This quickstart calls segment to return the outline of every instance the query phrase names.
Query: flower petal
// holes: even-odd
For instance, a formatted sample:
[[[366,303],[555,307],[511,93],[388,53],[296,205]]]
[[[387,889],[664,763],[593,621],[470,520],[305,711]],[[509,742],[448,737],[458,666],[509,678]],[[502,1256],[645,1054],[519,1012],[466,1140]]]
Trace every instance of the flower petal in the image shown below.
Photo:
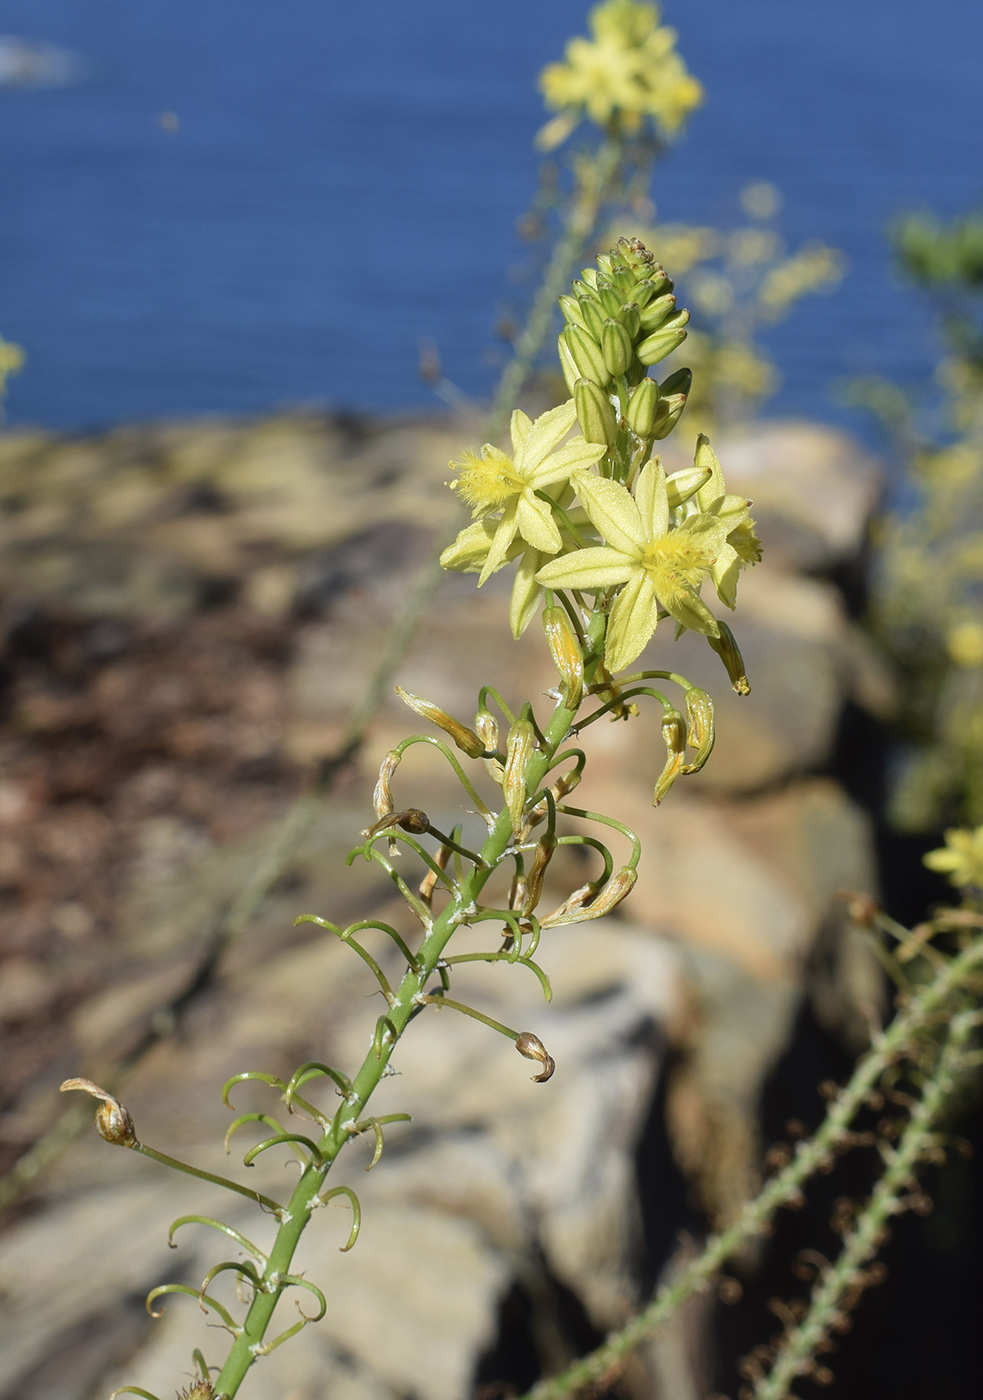
[[[615,549],[634,556],[640,555],[647,541],[638,507],[624,486],[609,479],[598,477],[585,471],[575,473],[572,480],[587,513],[606,541]]]
[[[694,462],[695,467],[702,469],[710,467],[711,475],[707,482],[697,491],[696,498],[701,509],[706,511],[714,501],[724,494],[726,490],[722,469],[706,435],[700,434],[697,440]]]
[[[498,525],[478,581],[479,588],[505,561],[508,551],[518,532],[516,502],[514,501],[507,506],[502,519]]]
[[[562,479],[567,479],[573,471],[588,468],[600,459],[608,450],[607,445],[588,443],[580,436],[548,455],[535,469],[526,472],[525,478],[532,486],[541,487]]]
[[[657,456],[643,468],[635,485],[634,497],[647,538],[655,539],[666,533],[669,523],[669,514],[666,475]]]
[[[659,604],[654,587],[646,572],[640,568],[616,599],[610,613],[605,644],[605,664],[611,672],[620,671],[632,663],[644,649],[654,632],[658,620]]]
[[[627,582],[638,569],[637,561],[630,555],[605,546],[577,550],[547,563],[537,574],[537,581],[550,588],[563,587],[592,590]]]
[[[513,637],[518,640],[535,616],[544,589],[536,580],[536,573],[542,565],[545,557],[542,552],[534,549],[527,549],[520,559],[516,574],[510,601],[509,617]]]
[[[577,421],[575,407],[572,399],[542,415],[532,424],[520,447],[516,448],[515,459],[516,468],[527,480],[547,455],[555,449]]]
[[[681,626],[709,636],[716,637],[720,635],[720,628],[718,623],[697,593],[689,588],[681,588],[674,591],[671,597],[662,598],[661,602]]]
[[[725,543],[717,556],[716,560],[709,573],[719,598],[727,607],[733,610],[736,606],[737,584],[742,563],[735,549],[729,543]]]
[[[528,416],[521,409],[514,409],[512,416],[510,426],[511,437],[514,455],[518,454],[533,425]]]
[[[563,546],[560,532],[549,505],[536,498],[528,488],[518,500],[516,506],[516,519],[519,532],[528,544],[549,554],[557,554]]]
[[[495,531],[495,526],[483,520],[463,528],[453,543],[441,553],[440,562],[442,568],[462,572],[479,572],[487,557]]]

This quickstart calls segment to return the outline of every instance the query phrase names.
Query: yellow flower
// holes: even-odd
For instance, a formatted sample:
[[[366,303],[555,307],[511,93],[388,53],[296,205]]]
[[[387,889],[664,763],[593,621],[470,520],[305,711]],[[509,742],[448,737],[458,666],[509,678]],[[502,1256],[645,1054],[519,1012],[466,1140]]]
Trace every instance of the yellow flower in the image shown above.
[[[591,11],[588,22],[594,39],[574,38],[566,46],[564,62],[548,65],[541,74],[540,86],[548,106],[562,112],[540,134],[540,143],[550,149],[567,137],[581,114],[603,128],[615,122],[627,133],[638,133],[646,119],[651,119],[667,137],[675,134],[690,111],[701,103],[703,94],[700,84],[692,78],[675,49],[676,31],[659,24],[658,6],[630,0],[608,0]]]
[[[535,577],[547,588],[570,588],[598,591],[614,585],[625,585],[615,599],[608,622],[604,661],[612,672],[623,669],[637,658],[655,631],[661,606],[683,626],[716,638],[720,627],[698,594],[726,540],[729,523],[704,510],[691,515],[675,526],[671,524],[665,474],[657,458],[640,472],[633,497],[623,485],[581,470],[571,478],[587,514],[608,544],[578,550],[546,564]]]
[[[511,422],[513,457],[486,443],[479,454],[468,452],[450,466],[460,474],[452,486],[470,507],[475,518],[483,519],[501,510],[480,572],[479,587],[505,563],[517,537],[546,556],[557,553],[564,545],[549,503],[536,496],[536,491],[569,479],[572,472],[595,463],[608,450],[605,444],[589,444],[578,435],[561,448],[560,444],[576,422],[576,411],[572,400],[545,413],[533,423],[521,410],[514,411]],[[460,546],[466,549],[482,544],[473,527],[460,535],[445,557]],[[446,562],[444,568],[466,568],[470,566]]]
[[[983,824],[974,830],[962,829],[950,829],[945,832],[946,846],[928,853],[922,858],[928,869],[947,874],[951,883],[956,886],[974,885],[983,888]]]
[[[695,502],[701,510],[716,517],[727,525],[727,537],[709,573],[720,600],[731,609],[735,609],[738,577],[742,567],[760,562],[763,547],[754,532],[754,522],[748,514],[748,501],[743,497],[727,494],[720,464],[705,435],[699,434],[695,458],[696,467],[709,467],[712,475],[696,493]]]

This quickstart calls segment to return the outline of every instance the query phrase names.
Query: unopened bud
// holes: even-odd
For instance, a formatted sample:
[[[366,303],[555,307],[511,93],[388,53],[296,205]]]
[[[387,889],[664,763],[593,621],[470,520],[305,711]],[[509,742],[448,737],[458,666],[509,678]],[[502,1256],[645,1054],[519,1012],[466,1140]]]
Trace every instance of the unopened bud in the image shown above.
[[[527,1059],[536,1061],[543,1066],[542,1073],[533,1076],[533,1082],[544,1083],[553,1075],[555,1068],[555,1062],[546,1050],[541,1040],[534,1034],[530,1032],[521,1032],[517,1037],[515,1043],[516,1048],[521,1055]]]
[[[734,690],[740,695],[745,696],[750,693],[751,687],[745,673],[744,663],[739,647],[729,626],[723,621],[718,622],[720,635],[716,637],[708,635],[707,640],[714,651],[721,657]]]
[[[435,724],[450,736],[458,748],[472,758],[478,758],[484,751],[484,746],[478,735],[432,702],[408,692],[398,685],[395,692],[417,714]]]
[[[580,377],[575,384],[573,394],[578,422],[585,440],[590,443],[604,443],[611,447],[615,445],[617,432],[617,418],[613,407],[605,392],[589,379]]]
[[[475,716],[475,728],[483,743],[486,751],[496,752],[498,748],[499,730],[497,721],[491,711],[486,708],[481,708]]]
[[[627,332],[632,343],[638,337],[640,326],[640,309],[636,301],[632,300],[622,306],[618,316],[619,320]]]
[[[582,315],[581,323],[584,328],[599,345],[602,337],[605,314],[599,302],[591,294],[578,299]]]
[[[714,709],[712,699],[707,692],[697,687],[693,687],[686,691],[685,701],[687,712],[688,729],[687,742],[689,747],[696,749],[696,757],[690,762],[682,766],[681,773],[690,774],[697,772],[704,766],[713,748],[715,735],[714,726]]]
[[[711,477],[713,471],[709,466],[686,468],[669,476],[666,482],[668,503],[670,510],[679,507],[692,497]]]
[[[567,324],[578,325],[586,329],[586,322],[579,301],[574,297],[565,295],[558,298],[561,311]]]
[[[572,396],[575,384],[580,375],[564,337],[562,331],[558,338],[558,352],[561,368],[568,392]]]
[[[601,387],[606,387],[610,377],[599,345],[587,332],[576,326],[568,326],[562,334],[561,339],[565,340],[578,372],[578,377],[583,377],[593,381]]]
[[[633,391],[629,401],[626,416],[628,425],[634,434],[641,438],[647,438],[651,436],[659,400],[659,385],[653,380],[645,376]]]
[[[378,779],[373,794],[373,804],[377,819],[385,817],[394,810],[394,805],[391,788],[391,780],[401,760],[401,754],[395,749],[386,754],[380,767]]]
[[[684,763],[687,740],[687,726],[685,718],[678,710],[664,711],[661,726],[662,736],[667,748],[667,758],[663,769],[656,783],[653,798],[653,806],[658,806],[679,775]]]
[[[100,1136],[109,1143],[130,1148],[139,1145],[131,1116],[124,1106],[110,1094],[90,1080],[82,1078],[73,1078],[62,1082],[60,1092],[79,1090],[90,1094],[101,1102],[95,1113],[95,1126]]]
[[[647,276],[636,283],[632,296],[642,310],[656,298],[659,298],[673,290],[673,284],[661,267],[657,266],[650,269]]]
[[[660,328],[664,323],[674,312],[677,304],[677,298],[671,291],[651,301],[642,309],[640,319],[641,329],[649,334]]]
[[[680,345],[686,337],[685,325],[689,319],[689,312],[684,310],[675,314],[666,325],[642,341],[635,351],[641,364],[650,366],[662,360]]]
[[[620,320],[611,317],[604,322],[601,346],[604,363],[610,375],[616,377],[624,374],[631,362],[632,356],[632,340],[627,330]]]
[[[606,317],[616,318],[619,312],[624,299],[622,292],[617,289],[613,281],[609,279],[605,280],[599,278],[597,286],[597,295]]]
[[[536,736],[532,724],[527,720],[519,719],[511,726],[507,740],[505,765],[503,777],[503,790],[510,817],[513,832],[517,837],[521,835],[526,797],[526,768],[536,748]]]
[[[565,688],[564,703],[568,710],[576,711],[581,703],[584,679],[584,662],[582,648],[565,610],[560,605],[544,608],[543,619],[545,632],[552,657]]]

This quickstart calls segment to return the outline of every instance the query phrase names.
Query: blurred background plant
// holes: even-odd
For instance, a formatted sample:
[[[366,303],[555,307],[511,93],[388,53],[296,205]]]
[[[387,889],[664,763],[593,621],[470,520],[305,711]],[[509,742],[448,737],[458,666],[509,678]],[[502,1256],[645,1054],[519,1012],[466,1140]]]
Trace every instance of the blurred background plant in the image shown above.
[[[900,469],[887,508],[876,524],[868,624],[898,673],[896,728],[900,744],[892,777],[888,814],[895,827],[908,832],[931,832],[952,821],[977,826],[983,819],[983,214],[964,215],[946,222],[927,212],[900,217],[889,234],[899,274],[925,296],[932,309],[941,356],[932,382],[907,390],[876,376],[854,381],[846,390],[847,399],[874,412],[890,441]]]

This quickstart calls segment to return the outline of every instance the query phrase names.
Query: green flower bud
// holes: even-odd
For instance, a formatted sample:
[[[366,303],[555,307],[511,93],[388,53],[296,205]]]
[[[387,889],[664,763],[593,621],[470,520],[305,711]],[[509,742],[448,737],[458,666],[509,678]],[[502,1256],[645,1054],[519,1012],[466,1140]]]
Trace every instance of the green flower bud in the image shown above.
[[[587,327],[583,312],[577,299],[571,296],[561,296],[558,301],[566,323],[580,326],[586,329]]]
[[[592,296],[586,296],[578,299],[582,315],[582,324],[599,346],[601,343],[605,316],[599,302]]]
[[[617,430],[617,421],[615,411],[607,395],[591,379],[579,378],[574,385],[573,396],[579,425],[586,441],[593,443],[605,443],[610,447],[615,445]]]
[[[724,621],[718,621],[720,635],[716,637],[708,635],[707,640],[713,649],[723,661],[734,691],[743,696],[749,695],[751,687],[745,673],[744,663],[739,647],[729,626]]]
[[[573,396],[575,383],[580,376],[579,371],[564,337],[564,333],[561,333],[558,339],[558,353],[561,367],[568,391]]]
[[[610,378],[599,346],[588,333],[575,326],[566,328],[560,339],[565,340],[580,377],[590,379],[601,387],[606,387]]]
[[[704,466],[684,469],[669,476],[666,481],[668,504],[670,509],[678,508],[693,496],[712,476],[712,468]]]
[[[612,276],[612,280],[616,289],[621,292],[623,296],[629,296],[633,292],[636,280],[628,268],[622,265],[616,267]]]
[[[689,312],[684,310],[678,312],[659,330],[642,341],[636,348],[637,357],[643,365],[650,366],[660,361],[678,347],[686,337],[685,326],[689,319]]]
[[[613,269],[612,254],[598,254],[595,260],[600,275],[610,278]]]
[[[595,267],[586,268],[581,271],[581,282],[586,285],[586,291],[592,291],[596,288],[597,280],[597,271]],[[576,282],[574,288],[576,294],[580,294]]]
[[[638,336],[640,325],[640,309],[637,303],[633,301],[629,301],[622,306],[618,314],[618,318],[627,331],[632,343]]]
[[[672,281],[667,277],[661,268],[651,269],[648,276],[636,283],[633,293],[633,298],[640,307],[646,307],[653,299],[673,291]]]
[[[601,346],[604,364],[612,377],[620,376],[627,370],[632,358],[632,340],[624,325],[616,318],[609,318],[604,322]]]
[[[594,282],[588,282],[586,279],[586,269],[582,279],[574,280],[571,288],[573,295],[579,299],[585,296],[593,296],[595,292]]]
[[[617,317],[624,300],[624,294],[617,289],[613,283],[606,279],[599,279],[597,286],[597,297],[607,317]]]
[[[641,314],[641,326],[644,331],[650,333],[660,327],[676,309],[677,299],[672,292],[660,296],[647,304]]]
[[[646,377],[641,380],[632,393],[627,410],[627,423],[634,434],[641,438],[649,438],[652,434],[659,398],[659,385],[653,380]]]

